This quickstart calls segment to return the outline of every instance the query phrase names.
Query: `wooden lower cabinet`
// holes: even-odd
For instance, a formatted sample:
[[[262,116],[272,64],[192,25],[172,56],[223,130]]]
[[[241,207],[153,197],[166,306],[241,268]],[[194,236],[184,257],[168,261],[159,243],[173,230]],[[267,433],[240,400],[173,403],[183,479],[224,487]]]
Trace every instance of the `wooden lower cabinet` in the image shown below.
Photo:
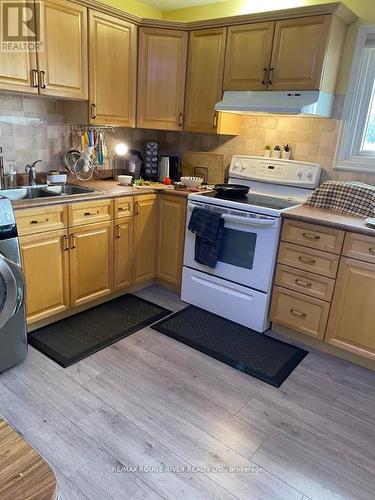
[[[70,281],[71,307],[78,306],[110,294],[113,289],[113,230],[112,221],[70,228],[69,232],[70,252],[69,251],[70,263]]]
[[[118,291],[129,288],[132,282],[132,265],[133,229],[133,217],[121,219],[115,220],[114,231],[114,290]]]
[[[157,225],[158,215],[156,194],[135,196],[134,201],[134,227],[133,234],[134,238],[133,249],[133,283],[138,284],[155,278],[156,274],[157,250]]]
[[[326,335],[325,342],[370,359],[375,360],[375,265],[350,258],[342,257],[341,261]]]
[[[327,302],[276,286],[273,288],[273,296],[270,316],[272,321],[285,325],[295,330],[310,336],[323,340],[326,328],[330,306]]]
[[[20,245],[23,269],[26,285],[27,322],[30,324],[62,312],[68,309],[70,305],[69,296],[69,262],[68,239],[67,230],[58,230],[20,237]]]
[[[159,202],[159,219],[158,242],[157,277],[170,283],[179,286],[181,281],[183,257],[186,211],[186,199],[175,196],[161,195]]]

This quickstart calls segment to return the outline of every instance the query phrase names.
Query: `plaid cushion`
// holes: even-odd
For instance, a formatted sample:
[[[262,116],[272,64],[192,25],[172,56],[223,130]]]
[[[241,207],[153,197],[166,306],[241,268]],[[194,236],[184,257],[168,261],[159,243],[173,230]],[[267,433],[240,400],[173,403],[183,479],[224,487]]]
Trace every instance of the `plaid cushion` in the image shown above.
[[[338,212],[358,216],[375,217],[375,186],[353,181],[344,182],[336,181],[326,181],[313,192],[304,204],[312,207],[328,209]]]

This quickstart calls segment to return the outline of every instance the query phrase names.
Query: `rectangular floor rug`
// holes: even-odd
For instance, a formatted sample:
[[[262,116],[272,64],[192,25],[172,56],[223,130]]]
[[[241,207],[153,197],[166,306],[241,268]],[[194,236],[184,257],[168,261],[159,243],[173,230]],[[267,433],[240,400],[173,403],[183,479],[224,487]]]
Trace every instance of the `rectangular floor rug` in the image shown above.
[[[32,332],[28,336],[28,343],[62,366],[67,367],[109,345],[169,315],[171,311],[131,294],[127,294],[98,306]]]
[[[152,328],[235,368],[261,380],[275,387],[279,387],[308,353],[307,351],[279,340],[273,338],[266,334],[262,334],[234,322],[193,306],[190,306],[154,324]]]

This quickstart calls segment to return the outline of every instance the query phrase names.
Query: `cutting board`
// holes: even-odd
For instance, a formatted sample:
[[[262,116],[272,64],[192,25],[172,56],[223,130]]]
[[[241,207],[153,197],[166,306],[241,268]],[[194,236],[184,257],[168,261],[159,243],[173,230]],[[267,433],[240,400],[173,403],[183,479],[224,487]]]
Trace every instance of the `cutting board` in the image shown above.
[[[187,151],[182,153],[182,176],[194,176],[204,178],[206,183],[213,184],[223,183],[225,175],[224,158],[224,154],[201,152],[191,152]]]

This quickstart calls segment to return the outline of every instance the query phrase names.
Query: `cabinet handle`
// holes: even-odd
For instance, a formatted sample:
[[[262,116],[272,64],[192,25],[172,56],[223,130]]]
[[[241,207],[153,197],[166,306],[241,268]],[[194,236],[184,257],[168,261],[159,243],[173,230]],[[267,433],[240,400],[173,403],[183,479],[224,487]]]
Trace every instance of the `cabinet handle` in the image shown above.
[[[120,230],[121,229],[120,225],[116,225],[116,238],[120,239],[119,238],[121,237]]]
[[[32,71],[32,85],[34,88],[38,88],[39,86],[38,70],[34,69]]]
[[[306,232],[302,233],[302,234],[305,239],[318,241],[319,239],[320,241],[320,237],[321,236],[317,235],[311,233],[307,233]]]
[[[271,67],[269,71],[268,80],[268,84],[271,85],[272,85],[272,79],[271,79],[275,68],[273,67]]]
[[[126,208],[124,207],[118,207],[118,211],[120,212],[125,211],[129,211],[130,209],[129,204]]]
[[[45,75],[46,75],[45,71],[41,70],[43,71],[40,71],[40,88],[42,89],[46,89]]]
[[[298,258],[301,262],[309,264],[315,264],[316,262],[316,260],[308,257],[303,256],[299,256]]]
[[[47,218],[43,218],[45,219],[34,219],[29,222],[32,224],[40,224],[49,222],[49,219]]]
[[[75,236],[72,232],[70,235],[70,239],[71,243],[70,248],[73,249],[76,247]]]
[[[183,114],[181,111],[179,114],[179,126],[182,127],[183,123]]]
[[[215,112],[214,115],[213,119],[213,123],[212,125],[215,130],[217,127],[217,112]]]
[[[134,209],[134,215],[138,215],[139,213],[139,202],[137,202],[139,201],[135,202]]]
[[[90,116],[91,114],[91,119],[96,119],[96,105],[95,103],[91,103],[91,111]]]
[[[295,278],[295,283],[300,286],[302,286],[306,288],[310,288],[312,285],[312,283],[303,281],[297,278],[296,280]]]
[[[292,314],[297,317],[301,318],[305,318],[306,317],[306,313],[301,312],[294,309],[290,309],[291,314]]]
[[[263,79],[261,81],[262,85],[266,85],[267,84],[268,76],[268,69],[269,68],[265,67],[263,69]]]
[[[99,215],[100,211],[98,210],[97,210],[93,212],[84,212],[84,216],[92,216]]]
[[[69,250],[69,237],[66,235],[64,235],[64,250],[67,251]]]
[[[368,249],[369,253],[371,253],[373,255],[375,255],[375,247],[371,247]]]

